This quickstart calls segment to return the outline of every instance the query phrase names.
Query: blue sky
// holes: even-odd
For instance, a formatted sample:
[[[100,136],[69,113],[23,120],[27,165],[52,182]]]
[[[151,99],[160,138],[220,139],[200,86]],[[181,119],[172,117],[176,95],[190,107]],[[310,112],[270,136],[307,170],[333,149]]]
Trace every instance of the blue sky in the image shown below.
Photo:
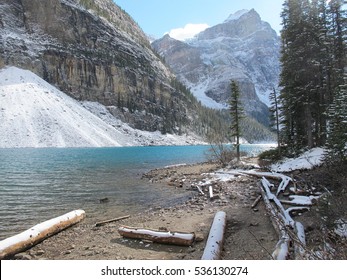
[[[280,15],[282,8],[282,4],[285,0],[169,0],[114,0],[114,2],[126,11],[140,26],[144,32],[157,38],[161,37],[172,30],[185,27],[187,24],[191,24],[189,28],[196,28],[195,24],[202,24],[205,26],[212,26],[223,22],[229,15],[234,13],[239,10],[254,8],[260,15],[263,20],[269,22],[273,28],[279,33],[281,20]]]

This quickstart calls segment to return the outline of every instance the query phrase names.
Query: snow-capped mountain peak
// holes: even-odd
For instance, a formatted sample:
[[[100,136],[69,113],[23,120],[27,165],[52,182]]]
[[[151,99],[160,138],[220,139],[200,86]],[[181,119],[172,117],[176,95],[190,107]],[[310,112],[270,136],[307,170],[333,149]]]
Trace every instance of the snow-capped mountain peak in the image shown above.
[[[194,94],[204,105],[214,108],[225,108],[230,96],[230,80],[238,80],[241,90],[241,97],[246,113],[267,125],[269,98],[269,93],[278,82],[280,69],[279,57],[280,45],[279,37],[269,24],[261,20],[260,16],[255,9],[239,11],[233,14],[224,22],[211,27],[199,33],[193,41],[179,42],[165,38],[159,39],[151,44],[158,53],[162,55],[178,77]]]
[[[245,9],[241,9],[243,10],[240,10],[230,15],[225,21],[226,22],[232,21],[240,19],[243,15],[249,12],[249,10]]]

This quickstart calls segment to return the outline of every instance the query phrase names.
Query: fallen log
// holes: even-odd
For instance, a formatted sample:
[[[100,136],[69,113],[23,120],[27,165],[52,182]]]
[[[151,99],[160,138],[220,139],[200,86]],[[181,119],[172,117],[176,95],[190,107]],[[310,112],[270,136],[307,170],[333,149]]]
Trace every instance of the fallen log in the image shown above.
[[[18,253],[22,252],[32,247],[47,238],[77,223],[84,219],[85,215],[85,211],[81,210],[76,210],[63,215],[49,220],[39,224],[21,233],[1,241],[0,242],[0,259],[4,259],[13,256]]]
[[[279,173],[265,172],[246,171],[240,171],[240,173],[247,175],[263,178],[263,177],[277,180],[281,180],[281,182],[277,190],[276,196],[277,194],[277,197],[280,192],[284,192],[290,182],[293,182],[292,178],[285,175]]]
[[[200,187],[201,186],[196,186],[199,192],[203,195],[204,195],[204,193]]]
[[[204,260],[218,260],[220,259],[223,246],[224,239],[224,235],[226,224],[226,213],[221,211],[216,213],[214,220],[211,227],[206,245],[201,259]]]
[[[312,196],[314,195],[308,196],[294,195],[290,195],[289,198],[291,200],[281,200],[281,203],[290,205],[303,206],[311,206],[317,203],[317,202],[320,197],[321,196]]]
[[[184,246],[191,246],[195,239],[195,234],[193,233],[174,232],[166,231],[157,231],[149,229],[141,229],[123,226],[118,229],[119,234],[124,237],[128,238],[148,240],[158,243],[170,244]]]
[[[294,239],[294,251],[295,259],[298,260],[303,260],[306,250],[306,242],[304,226],[299,222],[296,222],[295,225],[295,234],[297,238]]]
[[[255,208],[262,198],[262,195],[259,195],[255,200],[251,206],[252,209]]]
[[[271,202],[272,200],[277,207],[279,211],[279,215],[282,219],[285,224],[291,226],[293,229],[294,227],[295,222],[292,218],[289,213],[285,210],[283,206],[277,197],[273,194],[271,192],[269,186],[270,188],[270,182],[264,178],[261,181],[265,191],[266,195]]]
[[[269,216],[275,230],[279,236],[279,240],[276,245],[274,251],[272,255],[272,258],[278,260],[283,260],[288,258],[289,256],[289,246],[290,240],[285,227],[282,217],[274,205],[272,205],[267,193],[261,184],[258,183],[259,188],[261,192],[263,200],[264,201],[266,210]]]
[[[99,222],[98,221],[95,225],[96,227],[109,223],[118,221],[126,219],[130,217],[130,215],[125,216],[112,219]]]
[[[213,191],[213,187],[211,186],[209,186],[209,195],[210,199],[213,199],[214,198]]]

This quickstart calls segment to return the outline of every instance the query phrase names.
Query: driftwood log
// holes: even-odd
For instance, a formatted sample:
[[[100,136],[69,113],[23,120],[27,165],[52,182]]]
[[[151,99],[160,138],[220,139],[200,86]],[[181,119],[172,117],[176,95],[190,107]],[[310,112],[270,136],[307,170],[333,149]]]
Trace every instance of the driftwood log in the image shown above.
[[[272,205],[269,196],[268,198],[268,193],[264,189],[262,184],[259,184],[259,188],[261,192],[266,209],[275,230],[279,236],[279,240],[272,255],[272,258],[278,260],[283,260],[288,258],[289,254],[289,244],[290,240],[285,228],[284,223],[281,218],[278,212],[278,211],[273,204]]]
[[[188,246],[192,245],[195,239],[195,234],[193,233],[174,232],[164,231],[159,231],[148,229],[142,229],[122,226],[118,230],[119,234],[124,237],[128,238],[148,240],[158,243],[170,244],[184,246]]]
[[[214,197],[213,191],[213,187],[211,186],[209,186],[209,195],[210,199],[213,199]]]
[[[262,198],[262,195],[259,195],[255,200],[251,206],[252,209],[256,207]]]
[[[206,245],[201,259],[204,260],[218,260],[220,259],[223,246],[224,239],[224,235],[226,224],[226,213],[221,211],[217,212],[215,216],[211,227]]]
[[[95,225],[96,227],[109,223],[118,221],[126,219],[130,217],[130,215],[128,215],[126,216],[120,217],[112,219],[106,220],[105,221],[97,222]]]
[[[205,195],[200,186],[196,186],[196,187],[201,194],[204,195]]]
[[[18,253],[22,252],[37,244],[47,238],[77,223],[84,219],[85,215],[85,211],[81,210],[76,210],[63,215],[52,219],[39,224],[17,235],[8,238],[0,242],[0,259],[4,259],[13,256]]]

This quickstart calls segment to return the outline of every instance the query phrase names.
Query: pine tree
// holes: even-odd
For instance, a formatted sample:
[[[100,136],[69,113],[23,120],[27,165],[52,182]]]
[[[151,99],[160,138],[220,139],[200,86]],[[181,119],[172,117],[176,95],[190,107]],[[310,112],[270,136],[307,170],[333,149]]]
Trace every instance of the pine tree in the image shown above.
[[[237,161],[240,161],[240,146],[241,128],[241,124],[240,122],[243,117],[243,109],[241,105],[240,96],[240,90],[238,85],[237,82],[232,80],[231,83],[231,89],[230,108],[230,112],[232,121],[231,130],[231,136],[234,137],[236,143],[235,144],[237,157]]]
[[[297,150],[307,144],[305,134],[308,130],[307,125],[310,121],[310,112],[309,108],[310,100],[306,92],[307,82],[306,77],[307,75],[306,70],[309,55],[305,52],[308,44],[307,37],[308,37],[307,30],[308,23],[307,6],[307,1],[303,0],[287,0],[284,4],[284,8],[282,14],[282,19],[283,29],[281,34],[282,40],[281,60],[282,68],[280,84],[282,88],[280,96],[280,100],[282,105],[282,115],[283,113],[282,123],[284,130],[285,141],[292,149]]]
[[[335,93],[334,100],[329,109],[330,117],[330,130],[329,137],[328,141],[329,155],[332,160],[338,160],[347,161],[347,73],[345,73],[344,78],[344,84],[341,85]]]
[[[343,73],[346,62],[346,15],[342,8],[343,0],[331,0],[328,5],[325,0],[286,0],[283,6],[282,19],[283,29],[281,34],[282,40],[282,54],[281,58],[282,68],[280,84],[282,88],[280,96],[283,132],[286,144],[295,151],[306,147],[310,148],[324,145],[328,136],[327,125],[329,121],[328,109],[334,100],[335,93],[343,83]]]
[[[275,131],[277,135],[277,148],[279,156],[281,155],[281,148],[280,129],[279,110],[280,110],[278,101],[278,97],[275,88],[273,88],[273,92],[270,93],[270,101],[271,105],[269,109],[270,113],[270,124],[271,126]]]

